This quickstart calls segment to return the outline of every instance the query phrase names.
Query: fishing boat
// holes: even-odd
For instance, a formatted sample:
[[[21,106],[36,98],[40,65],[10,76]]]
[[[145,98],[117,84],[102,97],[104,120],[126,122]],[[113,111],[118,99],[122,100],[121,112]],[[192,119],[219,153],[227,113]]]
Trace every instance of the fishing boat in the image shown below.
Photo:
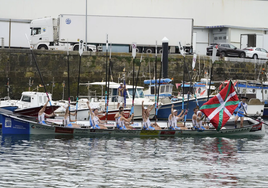
[[[144,87],[138,86],[137,86],[134,103],[134,119],[141,119],[142,117],[142,101],[144,101],[144,106],[147,107],[154,104],[154,103],[155,102],[150,99],[144,97],[144,95],[143,91]],[[117,107],[118,101],[117,97],[118,89],[120,85],[119,83],[111,82],[109,84],[109,94],[110,92],[109,99],[109,103],[108,110],[118,110]],[[105,82],[93,82],[91,83],[80,83],[80,85],[88,86],[88,89],[93,86],[101,86],[101,90],[102,92],[101,96],[94,96],[90,97],[91,99],[90,106],[92,101],[95,103],[99,103],[97,104],[101,107],[101,111],[105,109],[105,101],[103,93],[103,87],[105,87]],[[133,85],[126,85],[126,107],[124,108],[130,109],[132,106],[133,89]],[[155,112],[152,110],[150,114],[150,118],[152,118],[155,116]],[[88,114],[85,115],[88,117]]]
[[[89,125],[89,121],[85,121],[82,125],[80,121],[81,128],[73,128],[65,127],[59,124],[48,124],[46,125],[37,123],[36,121],[14,115],[2,113],[3,122],[2,129],[2,134],[5,135],[11,134],[24,135],[68,135],[89,136],[106,135],[110,136],[139,137],[167,137],[194,136],[217,136],[221,137],[234,136],[265,136],[265,127],[262,122],[257,121],[252,119],[248,119],[244,121],[244,126],[241,128],[235,128],[234,121],[227,122],[224,129],[223,127],[219,132],[215,128],[204,130],[195,130],[191,129],[183,130],[171,130],[167,129],[157,130],[143,130],[139,129],[129,130],[121,130],[115,129],[115,125],[113,123],[107,125],[108,129],[92,129]]]
[[[268,115],[268,111],[265,111],[265,103],[267,103],[268,101],[268,83],[262,83],[258,81],[252,80],[237,80],[233,82],[235,82],[235,85],[238,96],[244,96],[248,98],[248,103],[247,101],[248,107],[248,112],[247,114],[251,116],[264,116]]]
[[[169,102],[165,102],[161,101],[163,103],[159,109],[157,117],[159,119],[167,119],[171,112],[170,110],[172,105],[174,105],[174,109],[178,110],[176,111],[181,111],[183,105],[184,105],[184,109],[188,109],[187,117],[185,118],[190,119],[192,118],[194,108],[197,106],[201,107],[208,100],[207,95],[207,94],[209,87],[208,82],[209,84],[209,79],[203,78],[200,82],[196,82],[192,84],[189,83],[185,83],[183,88],[183,84],[179,84],[178,86],[182,88],[182,91],[184,88],[184,102],[182,101],[182,97],[183,97],[182,93],[179,93],[178,96],[172,98]],[[210,86],[211,91],[215,91],[215,86]],[[209,99],[210,98],[214,96],[215,95],[210,95]],[[188,93],[192,93],[193,94],[188,94]]]
[[[144,94],[145,98],[149,98],[153,100],[155,99],[155,95],[157,95],[157,92],[155,93],[155,89],[157,89],[156,92],[158,89],[159,86],[159,100],[160,100],[164,98],[168,98],[170,102],[170,98],[172,97],[173,85],[171,82],[172,82],[172,79],[166,78],[164,79],[157,79],[157,83],[155,80],[144,80],[144,83],[146,86],[147,84],[149,88],[146,90],[144,90]]]
[[[22,92],[22,94],[20,100],[16,101],[14,100],[6,101],[5,105],[2,107],[5,109],[13,111],[15,113],[27,116],[32,116],[37,117],[38,115],[38,113],[42,107],[47,101],[47,97],[46,93],[42,92],[38,92],[24,91],[26,92]],[[60,107],[59,105],[55,105],[53,101],[52,103],[54,105],[50,106],[48,105],[46,108],[45,113],[50,114],[52,113]],[[14,110],[6,107],[4,106],[14,107]],[[52,95],[50,94],[48,94],[50,99],[52,100]],[[10,105],[7,104],[10,103]]]

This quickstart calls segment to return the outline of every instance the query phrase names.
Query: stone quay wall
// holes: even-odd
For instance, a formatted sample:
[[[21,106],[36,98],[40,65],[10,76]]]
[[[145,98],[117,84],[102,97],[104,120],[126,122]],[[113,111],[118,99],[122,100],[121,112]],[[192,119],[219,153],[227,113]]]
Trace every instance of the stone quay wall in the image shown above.
[[[39,91],[44,91],[42,84],[31,50],[27,49],[0,49],[0,99],[8,95],[7,88],[8,79],[9,77],[10,97],[13,99],[20,99],[21,92],[30,90]],[[63,51],[48,51],[32,50],[41,73],[48,92],[52,93],[53,88],[53,100],[63,99],[67,99],[68,91],[68,72],[67,53]],[[262,79],[266,80],[265,74],[267,69],[267,62],[261,63],[254,63],[246,59],[242,62],[217,60],[213,66],[213,81],[221,81],[229,79],[245,79],[249,80],[258,79]],[[81,58],[81,62],[80,83],[105,81],[106,77],[106,62],[110,60],[106,58],[106,53],[100,53],[84,52]],[[120,82],[125,68],[125,78],[127,84],[133,84],[133,60],[131,54],[121,53],[112,53],[111,56],[111,81]],[[205,56],[198,56],[194,70],[192,70],[192,56],[186,56],[185,61],[186,65],[185,72],[186,81],[190,81],[191,77],[193,81],[198,81],[206,76],[210,72],[211,62],[210,58]],[[138,54],[134,61],[135,69],[134,75],[136,80],[141,55],[143,55],[138,82],[138,86],[144,86],[143,81],[154,77],[155,59],[155,54]],[[169,78],[173,78],[173,83],[178,83],[182,82],[183,76],[183,71],[184,57],[178,54],[169,54],[168,73]],[[76,97],[77,89],[79,66],[80,57],[78,52],[70,52],[69,56],[70,78],[70,96]],[[80,95],[88,95],[88,88],[85,86],[80,86],[79,91]],[[157,60],[157,77],[160,76],[161,55],[159,54]],[[89,90],[97,90],[97,94],[100,94],[100,87],[94,87]],[[29,89],[29,80],[31,77],[31,85]],[[62,86],[65,81],[65,87]]]

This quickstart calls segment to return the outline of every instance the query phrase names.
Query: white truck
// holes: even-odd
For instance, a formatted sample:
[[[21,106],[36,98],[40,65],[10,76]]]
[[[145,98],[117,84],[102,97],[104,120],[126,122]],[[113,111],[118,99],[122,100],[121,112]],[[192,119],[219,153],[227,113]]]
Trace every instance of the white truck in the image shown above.
[[[266,34],[241,34],[240,41],[240,49],[243,49],[249,47],[256,47],[263,48],[267,50],[268,50],[268,35]]]
[[[25,36],[25,34],[30,35],[30,24],[31,20],[15,19],[10,19],[0,18],[0,46],[4,48],[29,48],[29,45]]]
[[[79,43],[80,39],[82,42],[82,37],[84,38],[85,37],[81,36],[75,32],[75,28],[74,27],[67,29],[61,27],[62,23],[61,24],[62,19],[55,19],[50,17],[46,17],[48,18],[35,19],[31,21],[30,26],[31,31],[30,40],[30,44],[33,49],[47,50],[78,51],[79,49]],[[94,45],[89,45],[91,44],[87,45],[87,51],[91,51],[96,52],[96,46]]]
[[[88,15],[87,18],[87,43],[93,44],[98,46],[98,51],[106,51],[106,37],[108,34],[108,42],[112,44],[112,52],[132,52],[132,44],[134,41],[137,45],[136,51],[140,53],[143,48],[145,53],[154,53],[155,50],[156,40],[158,45],[158,50],[161,54],[161,47],[162,39],[166,36],[169,40],[169,45],[170,53],[179,53],[178,42],[180,41],[183,47],[190,52],[192,51],[193,27],[193,19],[149,17],[110,16]],[[64,49],[68,48],[67,42],[73,47],[73,50],[78,50],[78,41],[82,40],[85,41],[86,35],[86,15],[78,15],[60,14],[57,19],[51,18],[45,18],[32,20],[31,25],[31,44],[36,49],[50,49],[59,48]],[[91,49],[88,45],[89,50]]]

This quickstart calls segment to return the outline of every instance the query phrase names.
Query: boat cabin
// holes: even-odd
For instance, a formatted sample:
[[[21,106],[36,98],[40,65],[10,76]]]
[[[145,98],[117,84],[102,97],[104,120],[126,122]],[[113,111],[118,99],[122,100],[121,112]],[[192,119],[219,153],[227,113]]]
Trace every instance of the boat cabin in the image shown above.
[[[237,92],[240,98],[242,96],[247,96],[249,99],[254,98],[260,99],[263,103],[264,102],[268,99],[268,83],[262,83],[254,80],[252,81],[241,80],[237,80],[234,84],[236,88]]]
[[[35,107],[44,105],[47,101],[48,99],[46,93],[42,92],[34,92],[28,91],[26,92],[22,92],[22,94],[21,99],[17,102],[17,106],[20,108],[24,108]],[[48,94],[51,101],[52,101],[52,95],[50,94]]]
[[[164,79],[157,79],[157,84],[154,83],[156,83],[155,80],[144,80],[144,84],[148,84],[149,85],[149,89],[145,90],[144,93],[145,97],[152,98],[154,98],[156,93],[157,95],[158,93],[158,87],[159,89],[159,97],[161,98],[170,97],[172,96],[173,88],[173,84],[171,84],[172,80],[168,78]],[[159,83],[160,81],[160,85]]]
[[[88,96],[90,101],[95,102],[102,100],[104,100],[105,96],[104,90],[105,88],[105,82],[95,82],[91,83],[80,83],[80,85],[91,86],[101,86],[101,93],[100,97],[98,94],[98,98],[97,100],[97,96],[93,97],[90,95]],[[117,95],[118,97],[118,89],[120,86],[120,84],[119,83],[111,82],[109,84],[109,102],[118,102]],[[144,93],[143,91],[144,87],[138,86],[137,87],[135,95],[135,99],[144,99]],[[126,99],[132,100],[133,96],[133,86],[131,85],[127,85],[126,83]],[[88,86],[88,90],[90,89]]]

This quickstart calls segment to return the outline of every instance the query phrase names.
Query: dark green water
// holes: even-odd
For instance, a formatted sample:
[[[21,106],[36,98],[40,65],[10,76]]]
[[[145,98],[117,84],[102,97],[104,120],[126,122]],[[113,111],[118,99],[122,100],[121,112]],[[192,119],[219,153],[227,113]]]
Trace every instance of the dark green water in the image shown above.
[[[64,188],[69,187],[268,187],[268,137],[258,138],[201,138],[197,137],[183,138],[132,138],[94,137],[90,138],[76,137],[53,137],[49,136],[25,137],[0,136],[1,140],[0,153],[0,187],[14,187],[18,188],[23,187],[60,187]]]

